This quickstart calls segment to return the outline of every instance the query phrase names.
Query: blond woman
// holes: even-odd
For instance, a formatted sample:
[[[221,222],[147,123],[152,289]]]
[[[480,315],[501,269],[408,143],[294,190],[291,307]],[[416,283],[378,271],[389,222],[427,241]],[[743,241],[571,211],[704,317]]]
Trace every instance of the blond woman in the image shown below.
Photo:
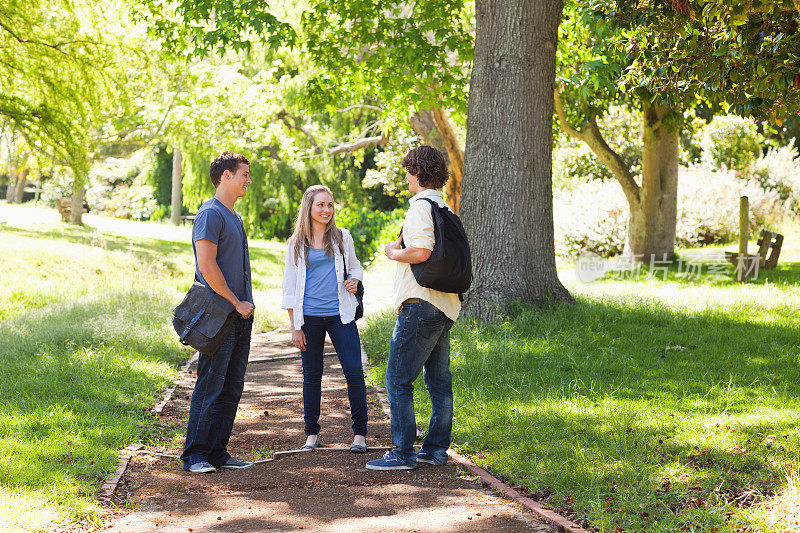
[[[314,449],[319,445],[321,388],[323,369],[323,348],[326,333],[330,336],[346,378],[354,436],[350,449],[354,453],[366,452],[367,416],[366,390],[361,360],[360,342],[355,320],[357,282],[363,278],[363,270],[356,255],[352,238],[349,232],[336,226],[333,194],[326,186],[316,185],[308,188],[302,198],[293,235],[288,242],[284,275],[282,308],[288,311],[293,344],[301,351],[303,374],[303,393],[306,442],[301,449]]]

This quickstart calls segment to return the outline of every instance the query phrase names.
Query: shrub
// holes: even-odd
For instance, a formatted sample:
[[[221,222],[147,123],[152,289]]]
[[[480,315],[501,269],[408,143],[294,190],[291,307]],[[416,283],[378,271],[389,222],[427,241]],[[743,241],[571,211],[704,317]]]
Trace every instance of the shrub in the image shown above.
[[[763,141],[762,136],[758,133],[755,121],[751,118],[744,118],[733,115],[727,116],[717,116],[709,123],[703,127],[700,133],[700,145],[702,149],[702,161],[713,167],[723,167],[740,171],[745,171],[761,152],[760,147]]]
[[[377,211],[365,206],[363,207],[345,207],[336,212],[336,222],[339,227],[347,228],[352,234],[355,247],[356,255],[365,266],[372,262],[381,244],[391,239],[396,239],[399,228],[404,218],[404,211],[400,209],[389,212]]]
[[[110,190],[107,195],[100,197],[93,207],[99,211],[113,217],[137,220],[149,220],[153,215],[158,207],[153,188],[148,185],[118,185]]]
[[[408,129],[401,129],[396,132],[394,140],[382,151],[375,153],[374,160],[376,168],[366,170],[365,177],[362,181],[362,187],[373,189],[380,189],[383,195],[394,196],[400,199],[407,199],[411,196],[405,177],[406,171],[399,163],[410,150],[421,144],[419,137]]]
[[[71,196],[73,180],[72,176],[62,171],[56,171],[48,178],[43,180],[42,189],[42,199],[49,207],[55,207],[57,199]]]
[[[739,197],[745,195],[749,197],[751,232],[772,227],[779,222],[783,215],[782,203],[776,192],[764,189],[754,180],[747,181],[737,178],[735,170],[714,170],[705,165],[695,165],[687,168],[682,167],[679,179],[679,195],[676,240],[681,246],[694,246],[731,241],[739,232]]]
[[[756,180],[745,180],[738,178],[734,170],[715,170],[704,164],[680,168],[678,194],[678,212],[676,228],[676,241],[678,245],[691,247],[733,240],[739,233],[739,197],[746,194],[749,198],[751,221],[751,232],[775,227],[785,212],[784,204],[774,190],[764,190]],[[576,185],[571,191],[554,190],[554,218],[557,255],[574,256],[585,250],[607,257],[622,253],[625,243],[629,213],[627,202],[618,183],[592,181]]]
[[[756,160],[751,167],[751,175],[764,189],[774,191],[784,202],[785,208],[795,216],[800,215],[800,160],[797,149],[794,145],[794,139],[787,146],[769,149],[767,153]]]
[[[626,200],[619,185],[616,181],[603,182],[596,180],[578,184],[570,191],[554,190],[554,213],[556,253],[563,256],[574,256],[585,250],[607,257],[623,252],[627,229],[628,209]]]

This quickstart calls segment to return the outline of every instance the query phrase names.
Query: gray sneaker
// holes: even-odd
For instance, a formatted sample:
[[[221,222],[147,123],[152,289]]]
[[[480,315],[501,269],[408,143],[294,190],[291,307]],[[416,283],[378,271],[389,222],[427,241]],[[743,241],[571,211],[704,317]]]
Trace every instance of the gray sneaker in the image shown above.
[[[220,467],[227,469],[243,469],[248,468],[253,466],[255,464],[252,462],[239,460],[231,457]]]
[[[205,473],[216,472],[217,469],[207,461],[203,461],[192,464],[189,468],[188,471],[192,473]]]

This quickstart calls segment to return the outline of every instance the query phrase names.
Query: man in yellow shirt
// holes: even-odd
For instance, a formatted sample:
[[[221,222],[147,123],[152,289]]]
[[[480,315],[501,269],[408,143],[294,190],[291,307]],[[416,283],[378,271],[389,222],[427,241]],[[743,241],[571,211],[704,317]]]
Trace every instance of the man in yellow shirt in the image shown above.
[[[429,146],[420,146],[410,151],[401,163],[405,167],[409,190],[413,193],[400,238],[387,244],[384,251],[387,257],[397,263],[394,285],[395,305],[398,316],[391,340],[386,379],[391,413],[391,429],[393,448],[381,458],[367,463],[366,468],[374,470],[414,469],[418,463],[443,464],[448,460],[447,451],[450,445],[453,411],[452,382],[450,370],[450,330],[461,309],[459,296],[420,286],[413,275],[410,265],[424,262],[429,258],[434,247],[434,223],[429,202],[420,199],[429,198],[442,207],[446,206],[442,196],[442,189],[449,177],[444,157],[439,151]],[[415,450],[416,427],[413,394],[413,382],[423,370],[426,388],[431,396],[432,411],[428,431],[419,451]]]

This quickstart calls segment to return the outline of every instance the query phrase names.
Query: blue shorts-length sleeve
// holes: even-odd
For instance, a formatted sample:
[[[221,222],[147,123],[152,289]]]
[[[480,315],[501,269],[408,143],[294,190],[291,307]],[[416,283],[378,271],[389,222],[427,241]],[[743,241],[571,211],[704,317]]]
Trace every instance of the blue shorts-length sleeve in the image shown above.
[[[219,241],[223,230],[224,222],[222,218],[218,213],[211,209],[206,209],[199,212],[194,220],[193,229],[193,242],[206,239],[219,246]]]

